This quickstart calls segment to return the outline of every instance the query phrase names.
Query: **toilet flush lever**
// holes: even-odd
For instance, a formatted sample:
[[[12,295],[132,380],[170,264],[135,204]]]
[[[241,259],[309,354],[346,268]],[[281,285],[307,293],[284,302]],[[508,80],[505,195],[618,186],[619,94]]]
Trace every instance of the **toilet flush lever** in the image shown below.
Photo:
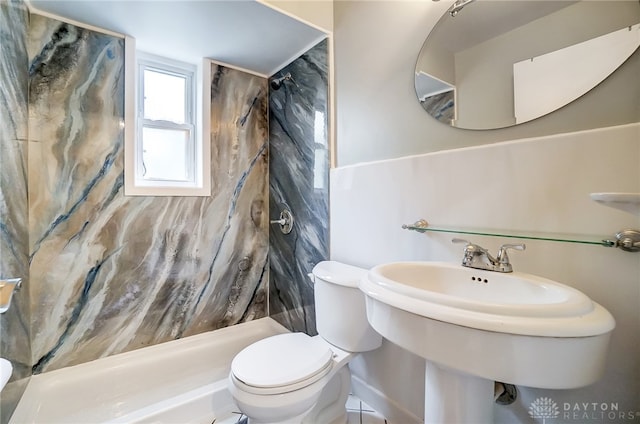
[[[271,220],[270,223],[279,225],[282,233],[284,234],[288,234],[292,231],[294,220],[292,213],[288,209],[284,209],[280,214],[279,220]]]

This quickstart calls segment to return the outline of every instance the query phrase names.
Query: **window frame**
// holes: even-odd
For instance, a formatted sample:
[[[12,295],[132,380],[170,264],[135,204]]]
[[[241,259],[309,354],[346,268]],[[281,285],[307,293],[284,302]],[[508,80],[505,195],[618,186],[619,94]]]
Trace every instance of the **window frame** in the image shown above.
[[[196,123],[195,115],[196,105],[195,97],[196,89],[195,79],[197,70],[196,66],[138,52],[136,61],[137,71],[137,111],[136,124],[137,128],[136,157],[136,184],[154,186],[160,181],[167,185],[186,186],[192,186],[196,183],[195,176],[197,167],[195,147]],[[145,178],[144,173],[143,148],[143,132],[145,128],[151,128],[163,130],[175,130],[187,132],[185,151],[185,160],[186,180],[177,180],[158,178]],[[164,120],[156,120],[145,118],[144,97],[144,72],[148,70],[163,74],[184,78],[185,82],[185,122],[181,124],[176,122]]]
[[[136,51],[134,38],[125,37],[125,167],[124,171],[125,183],[124,191],[126,196],[211,196],[210,145],[210,93],[211,65],[208,59],[203,60],[198,66]],[[142,133],[144,128],[153,128],[189,131],[189,140],[186,155],[193,165],[187,166],[189,181],[143,178]],[[142,73],[145,68],[172,75],[187,77],[187,87],[191,88],[186,94],[185,125],[168,121],[147,119],[143,117],[144,106],[142,102],[144,92]]]

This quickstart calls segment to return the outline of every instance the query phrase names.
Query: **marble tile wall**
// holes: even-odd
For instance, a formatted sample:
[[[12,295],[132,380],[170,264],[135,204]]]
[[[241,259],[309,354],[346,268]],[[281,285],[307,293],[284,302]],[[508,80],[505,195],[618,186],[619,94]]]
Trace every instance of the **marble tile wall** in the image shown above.
[[[28,13],[23,2],[1,0],[0,5],[0,187],[0,279],[19,277],[23,279],[21,290],[14,293],[9,309],[0,316],[0,356],[10,361],[13,367],[12,379],[3,390],[0,399],[0,424],[7,422],[27,384],[31,371],[29,299],[28,226],[27,183],[26,177],[28,124],[27,101],[28,80],[26,72],[27,64],[26,35],[28,23]]]
[[[267,79],[222,66],[212,65],[211,143],[212,147],[212,196],[203,198],[175,197],[124,197],[123,192],[123,40],[32,14],[28,42],[30,91],[29,196],[29,219],[33,371],[39,373],[265,316],[267,312],[268,252],[268,164]]]
[[[313,286],[308,276],[315,264],[329,258],[329,203],[328,172],[329,166],[327,106],[328,80],[327,40],[324,40],[277,73],[272,78],[280,78],[290,73],[293,80],[284,81],[278,90],[271,89],[269,99],[269,146],[270,150],[269,179],[269,211],[271,219],[277,219],[284,208],[288,208],[294,216],[294,227],[290,234],[282,234],[278,225],[272,224],[270,230],[270,273],[269,300],[270,316],[292,331],[302,331],[312,334],[316,334]]]
[[[454,91],[449,91],[443,93],[432,95],[420,101],[420,103],[424,110],[437,120],[444,123],[449,124],[455,119],[455,100]]]

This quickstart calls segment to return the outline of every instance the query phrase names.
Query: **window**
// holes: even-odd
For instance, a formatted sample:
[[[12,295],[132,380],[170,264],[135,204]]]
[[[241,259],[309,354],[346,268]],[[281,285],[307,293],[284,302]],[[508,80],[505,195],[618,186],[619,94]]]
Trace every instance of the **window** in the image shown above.
[[[210,86],[204,83],[210,75],[210,64],[204,63],[199,70],[197,66],[142,53],[132,54],[129,50],[131,41],[127,46],[126,70],[127,80],[126,86],[125,177],[125,195],[210,196],[209,142],[203,142],[208,135],[208,104],[203,100],[211,98],[205,91]]]
[[[195,123],[193,110],[195,103],[193,98],[195,93],[194,79],[195,67],[177,67],[151,60],[138,60],[138,82],[139,86],[138,101],[137,132],[136,181],[142,183],[161,181],[178,185],[195,183]]]

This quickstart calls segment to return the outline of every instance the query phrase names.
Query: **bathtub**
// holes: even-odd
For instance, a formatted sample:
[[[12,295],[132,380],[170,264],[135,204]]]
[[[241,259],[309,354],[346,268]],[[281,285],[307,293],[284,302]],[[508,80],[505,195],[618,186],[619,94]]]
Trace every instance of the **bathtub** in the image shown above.
[[[256,341],[266,337],[287,332],[285,328],[269,317],[210,332],[156,345],[74,366],[33,376],[8,424],[60,423],[97,424],[150,423],[211,424],[215,421],[220,422],[232,414],[235,406],[226,388],[226,381],[232,358],[243,348]]]

